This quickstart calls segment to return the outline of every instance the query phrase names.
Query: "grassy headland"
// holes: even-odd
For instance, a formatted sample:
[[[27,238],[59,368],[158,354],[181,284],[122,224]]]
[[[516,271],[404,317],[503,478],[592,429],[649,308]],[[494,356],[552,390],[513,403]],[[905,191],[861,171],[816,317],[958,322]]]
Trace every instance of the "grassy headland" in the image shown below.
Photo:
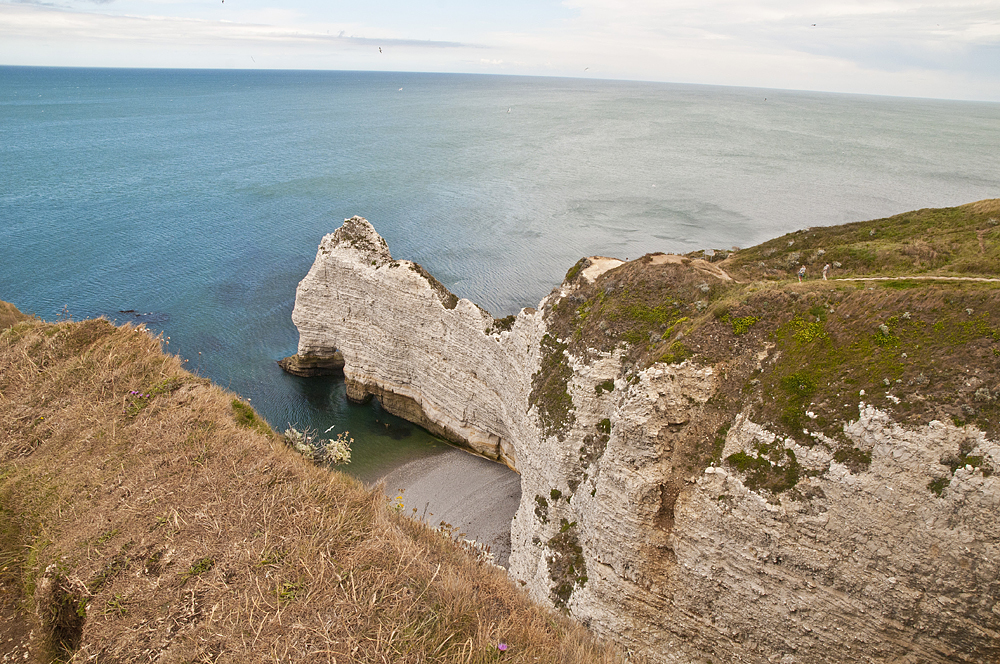
[[[248,404],[184,370],[179,359],[162,353],[159,340],[133,326],[117,327],[104,320],[50,323],[27,317],[6,303],[0,305],[0,574],[0,649],[20,661],[185,662],[307,661],[328,662],[621,662],[617,653],[595,642],[582,627],[526,600],[502,570],[476,560],[447,537],[393,511],[380,490],[370,491],[348,476],[316,466],[285,446]]]
[[[948,277],[996,277],[1000,272],[1000,199],[989,199],[952,208],[925,209],[904,213],[887,218],[828,227],[800,230],[732,254],[716,250],[716,259],[728,257],[723,267],[737,280],[750,281],[759,279],[778,280],[793,277],[799,265],[807,265],[807,274],[811,279],[819,278],[823,266],[828,263],[832,266],[830,276],[834,278],[875,276],[890,277],[909,275]]]
[[[702,414],[688,426],[690,447],[672,479],[678,490],[691,472],[724,461],[746,473],[754,487],[778,492],[794,488],[799,470],[783,449],[761,449],[756,457],[720,459],[727,427],[740,412],[803,445],[831,445],[836,458],[858,471],[868,464],[867,454],[848,446],[842,427],[859,416],[859,402],[876,405],[898,422],[923,425],[934,419],[975,425],[993,438],[1000,434],[1000,200],[987,200],[954,208],[915,211],[885,219],[795,232],[746,250],[692,253],[680,258],[651,254],[604,273],[592,284],[578,279],[580,263],[566,276],[580,287],[554,305],[549,316],[550,333],[578,356],[623,349],[621,377],[632,381],[637,371],[656,362],[677,363],[687,360],[715,367],[724,380]],[[566,383],[554,382],[536,395],[542,415],[561,412]],[[971,462],[958,450],[941,464],[952,469]],[[711,278],[714,268],[725,269],[733,281]],[[795,276],[800,266],[807,266],[807,279],[800,284]],[[546,356],[550,363],[565,361],[561,352]],[[831,264],[829,280],[821,279],[823,265]],[[614,385],[594,385],[598,394]]]

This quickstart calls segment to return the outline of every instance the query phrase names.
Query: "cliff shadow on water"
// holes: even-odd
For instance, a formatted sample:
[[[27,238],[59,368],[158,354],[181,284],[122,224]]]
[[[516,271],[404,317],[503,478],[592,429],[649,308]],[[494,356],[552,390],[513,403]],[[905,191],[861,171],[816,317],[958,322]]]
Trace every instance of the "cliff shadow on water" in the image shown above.
[[[283,378],[301,398],[301,422],[289,422],[295,427],[312,427],[325,439],[347,431],[353,439],[351,463],[341,467],[343,471],[366,483],[373,483],[410,462],[439,455],[447,449],[447,443],[409,422],[386,411],[376,399],[365,400],[362,404],[347,399],[345,382],[342,374],[305,377],[287,375]]]
[[[510,550],[510,524],[520,500],[520,477],[505,466],[468,453],[384,409],[378,398],[367,397],[360,403],[347,399],[343,374],[305,377],[286,376],[309,407],[308,420],[322,437],[332,437],[347,430],[353,439],[351,462],[340,469],[370,485],[381,485],[396,510],[436,527],[446,528],[485,547],[498,565],[507,566]]]

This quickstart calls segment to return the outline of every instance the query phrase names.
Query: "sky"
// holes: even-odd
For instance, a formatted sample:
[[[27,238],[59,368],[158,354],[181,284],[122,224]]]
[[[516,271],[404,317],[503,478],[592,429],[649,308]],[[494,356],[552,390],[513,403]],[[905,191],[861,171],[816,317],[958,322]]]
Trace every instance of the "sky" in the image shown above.
[[[392,0],[381,2],[321,0],[0,0],[0,65],[310,69],[448,72],[579,77],[725,85],[1000,102],[1000,0],[632,0],[628,2],[609,0]]]

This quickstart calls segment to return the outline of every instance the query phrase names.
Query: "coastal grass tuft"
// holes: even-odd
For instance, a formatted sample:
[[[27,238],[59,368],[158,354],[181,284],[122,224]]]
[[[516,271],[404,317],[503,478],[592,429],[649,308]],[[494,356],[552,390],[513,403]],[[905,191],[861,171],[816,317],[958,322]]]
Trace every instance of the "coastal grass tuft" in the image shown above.
[[[22,313],[11,303],[0,301],[0,330],[11,327],[16,324],[25,321],[29,321],[31,317]]]
[[[253,430],[265,436],[271,436],[273,432],[264,420],[258,417],[256,413],[250,405],[245,403],[238,398],[234,398],[231,402],[231,407],[236,424],[241,427]]]

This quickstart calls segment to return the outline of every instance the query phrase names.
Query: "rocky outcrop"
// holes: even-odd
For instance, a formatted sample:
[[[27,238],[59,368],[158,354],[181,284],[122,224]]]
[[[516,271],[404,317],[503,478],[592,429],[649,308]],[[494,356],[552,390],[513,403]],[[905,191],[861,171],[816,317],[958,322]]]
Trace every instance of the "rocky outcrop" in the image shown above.
[[[855,416],[831,437],[798,424],[823,420],[806,396],[779,422],[755,421],[746,389],[757,389],[759,403],[775,398],[755,387],[781,354],[772,344],[741,342],[739,336],[759,319],[705,311],[709,298],[725,287],[729,276],[714,263],[656,254],[632,263],[597,257],[581,261],[538,307],[499,321],[467,300],[457,298],[416,264],[396,260],[368,222],[355,216],[322,241],[313,267],[298,288],[293,319],[300,332],[299,356],[326,355],[340,349],[350,398],[378,397],[387,409],[520,472],[522,501],[511,527],[510,573],[536,598],[555,604],[598,631],[665,662],[995,661],[1000,655],[1000,477],[1000,446],[973,426],[938,421],[904,426],[854,393]],[[692,294],[690,303],[664,295],[662,307],[635,299],[636,290],[652,282],[670,282]],[[677,331],[694,314],[709,318],[701,337]],[[787,384],[788,395],[811,394],[807,385]],[[795,335],[820,334],[796,320]],[[727,338],[712,332],[732,324]]]
[[[278,365],[287,372],[302,377],[308,377],[330,375],[335,375],[342,373],[345,363],[342,355],[338,350],[326,355],[303,355],[295,354],[278,361]]]
[[[522,406],[523,394],[530,390],[532,367],[544,325],[538,312],[524,311],[511,325],[498,321],[468,300],[457,298],[420,266],[409,261],[393,259],[384,241],[366,220],[355,216],[321,242],[313,267],[298,286],[292,318],[300,333],[298,356],[329,356],[337,349],[343,356],[348,398],[359,402],[375,395],[386,410],[411,421],[448,440],[516,468],[515,440],[528,436],[534,425]]]

